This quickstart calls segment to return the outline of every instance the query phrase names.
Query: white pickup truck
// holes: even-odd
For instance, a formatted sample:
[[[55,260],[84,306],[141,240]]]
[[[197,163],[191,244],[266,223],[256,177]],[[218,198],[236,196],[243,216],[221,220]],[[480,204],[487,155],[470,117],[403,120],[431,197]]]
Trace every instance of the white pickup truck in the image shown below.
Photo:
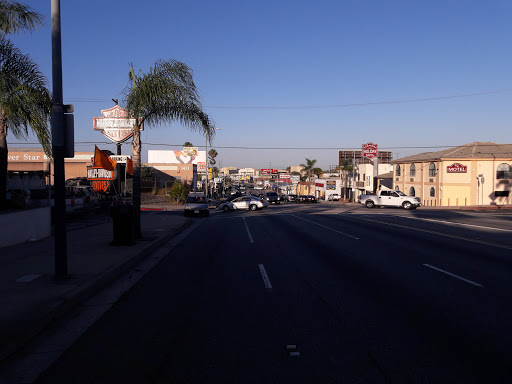
[[[365,205],[368,208],[373,208],[379,206],[387,206],[402,207],[405,209],[415,209],[421,205],[420,199],[416,197],[412,196],[406,196],[403,192],[396,190],[381,190],[375,195],[360,195],[360,203]]]

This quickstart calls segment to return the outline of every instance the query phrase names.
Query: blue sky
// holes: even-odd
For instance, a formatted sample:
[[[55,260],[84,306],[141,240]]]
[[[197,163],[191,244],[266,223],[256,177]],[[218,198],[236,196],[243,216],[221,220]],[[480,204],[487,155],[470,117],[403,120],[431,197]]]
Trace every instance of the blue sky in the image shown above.
[[[61,0],[64,101],[75,105],[75,151],[93,151],[95,141],[101,149],[115,150],[115,146],[92,128],[92,118],[114,105],[111,98],[123,99],[122,91],[128,83],[129,62],[144,72],[158,59],[176,59],[191,66],[204,108],[220,128],[214,140],[221,166],[265,168],[283,168],[305,162],[305,158],[317,159],[317,165],[326,170],[337,162],[337,149],[358,149],[366,142],[378,143],[380,149],[392,151],[395,158],[436,149],[440,146],[455,146],[477,141],[512,143],[512,96],[511,1],[376,1],[292,1],[284,0],[234,1],[230,0],[144,1],[67,1]],[[22,34],[12,37],[18,47],[39,63],[51,86],[50,0],[23,1],[45,16],[46,26],[31,34]],[[143,161],[147,160],[147,149],[175,149],[186,141],[204,146],[204,137],[176,123],[163,127],[147,127],[142,136]],[[14,138],[8,136],[9,148],[19,147]],[[123,154],[132,154],[127,142],[123,147]]]

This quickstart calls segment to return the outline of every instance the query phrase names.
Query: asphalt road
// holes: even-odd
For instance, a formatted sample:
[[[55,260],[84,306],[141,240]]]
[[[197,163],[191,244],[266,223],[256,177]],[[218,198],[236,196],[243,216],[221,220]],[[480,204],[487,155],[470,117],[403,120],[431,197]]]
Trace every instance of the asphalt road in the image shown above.
[[[308,205],[284,204],[255,212],[216,212],[208,218],[200,218],[201,224],[135,285],[52,366],[39,378],[38,383],[406,383],[501,383],[510,381],[512,272],[512,215],[499,212],[468,212],[464,211],[343,208],[336,204],[321,203]]]

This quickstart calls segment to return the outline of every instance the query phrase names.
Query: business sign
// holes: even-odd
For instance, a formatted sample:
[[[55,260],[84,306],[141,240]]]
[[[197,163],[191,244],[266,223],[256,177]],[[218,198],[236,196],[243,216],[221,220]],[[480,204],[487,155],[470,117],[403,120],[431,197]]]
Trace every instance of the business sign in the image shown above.
[[[133,127],[136,123],[136,118],[129,118],[129,111],[117,105],[115,107],[101,111],[102,117],[93,117],[93,126],[94,130],[99,130],[110,140],[117,143],[121,143],[125,141],[133,135]]]
[[[459,163],[454,163],[451,165],[447,166],[447,173],[467,173],[467,166],[463,165]]]
[[[335,190],[336,188],[336,181],[326,181],[326,190]]]
[[[114,180],[115,176],[115,172],[101,168],[102,167],[87,167],[87,179],[90,180],[100,180],[107,181]]]
[[[362,147],[362,151],[363,157],[370,159],[376,158],[378,155],[378,145],[370,142],[369,143],[363,144]]]
[[[278,170],[276,169],[261,169],[261,174],[277,174],[278,172]]]

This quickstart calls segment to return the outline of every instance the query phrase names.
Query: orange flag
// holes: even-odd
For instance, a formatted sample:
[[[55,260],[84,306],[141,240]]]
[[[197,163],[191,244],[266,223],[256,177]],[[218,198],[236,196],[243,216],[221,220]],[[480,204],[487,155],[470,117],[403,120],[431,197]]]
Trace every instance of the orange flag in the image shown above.
[[[131,159],[127,157],[126,170],[127,173],[133,176],[133,163]]]
[[[93,166],[96,167],[100,167],[107,170],[114,171],[117,165],[117,161],[113,159],[106,155],[103,151],[99,150],[97,146],[95,146],[95,153],[93,162]]]

